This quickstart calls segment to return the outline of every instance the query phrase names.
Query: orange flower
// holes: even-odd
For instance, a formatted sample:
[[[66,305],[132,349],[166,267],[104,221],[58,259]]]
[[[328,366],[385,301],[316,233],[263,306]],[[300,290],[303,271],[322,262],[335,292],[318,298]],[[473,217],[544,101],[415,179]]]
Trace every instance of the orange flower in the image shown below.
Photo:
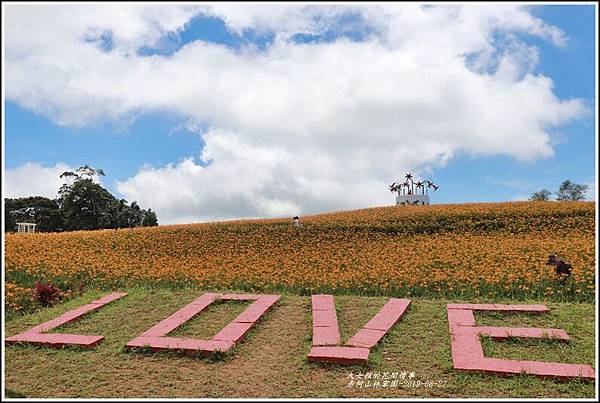
[[[13,297],[16,285],[27,287],[20,279],[41,277],[53,283],[55,279],[85,278],[89,283],[116,280],[127,283],[160,281],[193,283],[201,287],[256,289],[286,289],[293,291],[333,290],[402,295],[471,293],[475,295],[513,295],[533,296],[551,292],[555,284],[552,268],[545,265],[548,254],[556,253],[571,263],[578,291],[570,294],[592,298],[595,285],[595,212],[593,202],[516,202],[449,205],[383,207],[302,217],[303,226],[299,231],[286,219],[241,220],[216,223],[164,226],[117,230],[81,231],[64,233],[7,234],[5,243],[6,295]]]

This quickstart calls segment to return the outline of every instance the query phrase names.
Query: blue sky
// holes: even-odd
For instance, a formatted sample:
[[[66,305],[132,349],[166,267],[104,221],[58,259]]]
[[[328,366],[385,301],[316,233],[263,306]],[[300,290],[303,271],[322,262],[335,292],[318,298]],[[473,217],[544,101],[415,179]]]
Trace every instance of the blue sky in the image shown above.
[[[449,189],[463,188],[463,183],[467,183],[469,189],[463,192],[463,196],[447,191],[435,198],[441,202],[457,203],[463,201],[500,201],[526,197],[538,189],[545,188],[555,191],[562,180],[570,179],[580,183],[595,183],[595,153],[596,147],[594,114],[585,119],[564,126],[559,129],[561,140],[554,147],[555,157],[523,163],[508,157],[493,157],[479,158],[465,157],[456,159],[444,168],[435,171],[437,181]],[[527,39],[540,48],[540,61],[537,71],[553,79],[555,87],[555,94],[561,98],[583,97],[590,104],[590,108],[595,109],[595,92],[596,86],[594,66],[595,57],[594,8],[590,6],[575,6],[553,5],[536,8],[534,13],[545,21],[561,28],[568,34],[569,42],[565,48],[558,48],[546,42],[532,38]]]
[[[520,41],[539,49],[539,60],[533,72],[553,79],[553,94],[561,100],[579,98],[587,105],[591,113],[547,130],[551,135],[552,157],[537,156],[527,161],[500,152],[479,156],[474,152],[457,149],[446,163],[427,164],[431,172],[422,174],[440,185],[433,198],[433,203],[452,203],[486,201],[521,200],[540,188],[556,189],[564,178],[587,184],[595,182],[595,83],[594,64],[595,57],[594,6],[536,6],[530,13],[550,25],[562,29],[568,38],[566,46],[560,47],[548,40],[525,32],[516,33]],[[107,173],[102,183],[118,196],[131,198],[137,193],[123,194],[117,185],[134,177],[144,168],[162,169],[170,164],[175,167],[190,157],[199,168],[207,164],[199,157],[206,142],[202,135],[214,122],[208,118],[191,130],[186,124],[197,119],[176,108],[140,108],[118,119],[98,119],[82,124],[67,124],[20,99],[9,95],[5,101],[5,168],[10,171],[32,162],[49,167],[61,162],[73,167],[86,164],[101,168]],[[191,18],[180,32],[163,34],[155,44],[136,47],[137,58],[172,57],[189,44],[198,41],[224,46],[235,54],[243,53],[244,49],[253,48],[260,54],[268,51],[274,44],[276,32],[260,27],[244,29],[236,33],[221,17],[200,15]],[[296,43],[325,44],[347,39],[358,43],[371,37],[373,29],[357,14],[345,13],[326,29],[316,33],[295,33],[290,40]],[[107,31],[92,41],[106,53],[114,52],[112,32]],[[222,217],[218,214],[197,216],[184,213],[170,221],[199,220]],[[301,212],[317,212],[328,206],[337,207],[333,201],[313,207],[302,206]],[[387,170],[388,178],[373,174],[380,180],[391,182],[404,175],[404,170],[400,168],[395,178]],[[254,209],[251,215],[261,216],[278,215],[277,211]],[[142,207],[154,207],[144,200]],[[221,216],[227,219],[236,214],[230,213]],[[368,134],[362,141],[366,144],[370,141]],[[389,203],[394,197],[388,193]],[[348,207],[359,207],[356,202]],[[240,216],[248,215],[241,210]]]

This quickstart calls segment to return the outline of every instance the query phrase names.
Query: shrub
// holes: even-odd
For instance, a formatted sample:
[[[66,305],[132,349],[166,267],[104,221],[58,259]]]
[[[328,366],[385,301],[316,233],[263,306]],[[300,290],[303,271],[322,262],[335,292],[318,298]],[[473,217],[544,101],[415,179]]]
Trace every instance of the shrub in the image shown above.
[[[53,304],[60,298],[61,294],[60,290],[51,284],[44,284],[38,281],[37,280],[35,286],[34,301],[35,301],[44,306],[48,306]]]

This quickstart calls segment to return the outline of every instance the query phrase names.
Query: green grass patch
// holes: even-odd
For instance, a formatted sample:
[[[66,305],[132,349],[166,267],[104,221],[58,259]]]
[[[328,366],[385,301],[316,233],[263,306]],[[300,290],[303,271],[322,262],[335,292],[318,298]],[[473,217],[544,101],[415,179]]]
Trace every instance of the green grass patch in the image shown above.
[[[442,398],[446,397],[517,398],[594,398],[594,383],[575,380],[567,382],[524,375],[504,377],[454,371],[452,366],[446,308],[447,300],[414,299],[402,319],[372,352],[369,365],[349,367],[308,363],[306,359],[311,343],[311,297],[286,294],[229,354],[201,359],[176,354],[125,352],[123,345],[208,290],[193,289],[128,288],[129,295],[54,331],[106,336],[105,340],[93,350],[39,348],[27,346],[6,346],[6,387],[30,398],[69,397],[92,398],[132,398],[151,397],[162,398],[287,397],[308,398],[337,397]],[[493,357],[593,364],[595,355],[595,324],[594,305],[583,303],[550,303],[550,314],[536,315],[475,313],[477,325],[520,327],[536,326],[565,329],[572,339],[568,344],[544,340],[483,341],[486,355]],[[388,297],[364,297],[344,295],[335,297],[342,342],[346,340],[364,325],[387,301]],[[226,302],[213,305],[170,335],[209,339],[244,309],[248,302]],[[102,291],[92,291],[61,304],[9,319],[5,324],[5,332],[9,337],[103,295]],[[423,386],[363,388],[348,387],[349,375],[360,373],[413,372]],[[536,303],[532,301],[496,300],[497,303]],[[437,382],[435,387],[424,386],[426,381]]]

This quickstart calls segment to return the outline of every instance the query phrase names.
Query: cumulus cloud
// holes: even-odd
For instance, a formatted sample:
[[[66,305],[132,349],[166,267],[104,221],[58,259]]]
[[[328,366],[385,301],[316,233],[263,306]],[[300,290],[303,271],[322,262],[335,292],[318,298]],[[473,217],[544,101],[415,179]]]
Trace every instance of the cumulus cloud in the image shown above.
[[[63,163],[58,163],[53,166],[44,166],[39,163],[29,162],[25,164],[5,171],[5,183],[4,196],[8,198],[15,198],[33,196],[41,196],[53,199],[57,196],[58,190],[64,182],[59,176],[66,171],[73,171],[74,169],[68,165]]]
[[[583,115],[586,109],[581,99],[558,99],[553,92],[552,80],[535,72],[539,57],[537,49],[524,41],[522,35],[534,35],[564,47],[567,38],[561,30],[535,18],[527,8],[512,5],[430,6],[396,4],[375,6],[251,5],[192,6],[159,6],[32,6],[11,5],[6,7],[6,96],[62,125],[83,126],[107,119],[123,119],[148,110],[171,110],[188,116],[195,127],[209,127],[200,133],[206,145],[199,155],[193,149],[186,160],[161,167],[143,167],[138,174],[116,185],[127,198],[155,208],[162,223],[253,216],[287,215],[389,203],[391,198],[386,185],[408,170],[425,171],[441,166],[459,152],[481,155],[502,154],[525,160],[553,156],[550,129]],[[213,15],[223,19],[232,32],[243,33],[245,29],[274,33],[276,39],[264,52],[250,45],[238,50],[200,41],[191,42],[169,56],[139,56],[135,50],[155,43],[167,32],[179,32],[194,15]],[[297,43],[291,39],[296,32],[321,34],[349,14],[358,16],[368,34],[362,42],[341,38],[331,42]],[[111,47],[98,45],[103,33],[111,33]]]
[[[596,199],[596,182],[591,182],[587,183],[587,187],[588,186],[586,194],[586,200],[591,201],[595,201]]]
[[[369,170],[360,168],[360,163],[350,163],[346,166],[338,164],[336,157],[315,149],[302,149],[295,152],[276,146],[256,146],[246,143],[241,136],[235,133],[212,130],[204,136],[206,143],[198,164],[192,158],[160,168],[146,167],[134,177],[117,184],[118,190],[132,200],[147,200],[150,195],[152,208],[160,212],[161,222],[188,222],[192,220],[204,221],[245,217],[290,216],[310,211],[323,211],[334,210],[340,206],[357,208],[364,206],[365,201],[370,204],[381,202],[381,189],[388,187],[384,181],[369,177]]]

